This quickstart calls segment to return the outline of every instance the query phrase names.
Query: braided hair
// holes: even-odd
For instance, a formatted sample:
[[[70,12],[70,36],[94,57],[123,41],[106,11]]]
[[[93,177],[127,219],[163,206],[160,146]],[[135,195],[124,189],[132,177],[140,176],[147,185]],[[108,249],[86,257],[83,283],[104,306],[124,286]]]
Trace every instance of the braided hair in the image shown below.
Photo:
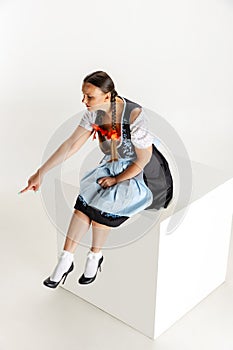
[[[112,92],[111,90],[111,101],[112,117],[112,129],[115,130],[116,130],[116,96],[118,95],[115,89],[115,87]]]

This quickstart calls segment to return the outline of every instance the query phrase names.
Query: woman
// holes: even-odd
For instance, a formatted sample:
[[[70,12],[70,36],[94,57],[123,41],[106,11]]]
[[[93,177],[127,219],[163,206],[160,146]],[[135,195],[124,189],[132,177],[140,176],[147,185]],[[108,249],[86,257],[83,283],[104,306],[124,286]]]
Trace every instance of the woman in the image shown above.
[[[43,282],[46,287],[56,288],[63,278],[63,284],[67,276],[74,268],[73,257],[76,248],[82,237],[92,225],[92,246],[88,253],[84,272],[78,280],[80,284],[88,284],[94,281],[103,261],[103,255],[101,249],[112,227],[117,227],[132,216],[148,207],[153,202],[153,195],[143,178],[143,169],[151,158],[153,137],[147,129],[145,122],[145,115],[141,106],[119,95],[116,91],[113,81],[107,73],[102,71],[96,71],[86,76],[82,83],[83,101],[87,108],[77,128],[73,133],[39,169],[29,178],[27,187],[23,189],[21,193],[31,190],[37,191],[41,184],[44,176],[47,171],[61,162],[64,158],[66,159],[79,150],[93,133],[93,140],[98,135],[100,149],[104,152],[104,156],[99,165],[86,173],[80,181],[80,191],[74,206],[74,211],[71,219],[63,249],[59,257],[58,262],[51,275]]]

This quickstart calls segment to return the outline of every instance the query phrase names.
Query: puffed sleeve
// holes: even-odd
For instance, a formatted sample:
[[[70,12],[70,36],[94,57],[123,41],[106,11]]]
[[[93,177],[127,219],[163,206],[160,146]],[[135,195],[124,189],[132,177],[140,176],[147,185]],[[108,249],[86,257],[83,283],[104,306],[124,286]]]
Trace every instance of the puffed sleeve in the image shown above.
[[[141,149],[149,147],[151,144],[155,142],[155,137],[149,130],[149,126],[148,128],[149,121],[147,116],[145,113],[143,107],[140,113],[134,121],[134,122],[130,124],[131,140],[134,146]]]
[[[93,127],[92,126],[93,122],[94,124],[95,122],[96,113],[94,112],[88,111],[90,110],[85,110],[80,122],[79,125],[90,131],[92,131]]]

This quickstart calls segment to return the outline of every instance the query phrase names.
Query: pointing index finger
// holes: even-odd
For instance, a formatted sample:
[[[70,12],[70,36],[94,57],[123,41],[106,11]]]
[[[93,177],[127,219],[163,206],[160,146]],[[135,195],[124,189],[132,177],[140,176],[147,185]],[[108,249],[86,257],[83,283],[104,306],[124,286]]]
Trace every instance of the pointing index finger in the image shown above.
[[[27,191],[28,189],[28,187],[27,187],[22,190],[17,193],[20,194],[21,194]]]

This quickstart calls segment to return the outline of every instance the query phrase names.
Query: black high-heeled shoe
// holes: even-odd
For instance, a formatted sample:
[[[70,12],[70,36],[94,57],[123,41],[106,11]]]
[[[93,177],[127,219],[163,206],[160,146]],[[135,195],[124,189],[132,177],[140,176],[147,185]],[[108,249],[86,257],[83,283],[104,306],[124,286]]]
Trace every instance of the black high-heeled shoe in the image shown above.
[[[96,274],[92,277],[85,277],[83,273],[82,275],[79,279],[78,282],[81,284],[88,284],[92,283],[95,279],[97,275],[98,269],[99,269],[101,273],[102,269],[101,271],[101,265],[103,261],[104,257],[102,256],[99,260],[97,269]]]
[[[74,264],[73,261],[68,271],[63,274],[61,278],[58,282],[50,280],[50,277],[49,277],[45,280],[43,282],[44,285],[50,288],[56,288],[62,280],[63,279],[62,285],[63,284],[64,284],[68,274],[74,269]]]

